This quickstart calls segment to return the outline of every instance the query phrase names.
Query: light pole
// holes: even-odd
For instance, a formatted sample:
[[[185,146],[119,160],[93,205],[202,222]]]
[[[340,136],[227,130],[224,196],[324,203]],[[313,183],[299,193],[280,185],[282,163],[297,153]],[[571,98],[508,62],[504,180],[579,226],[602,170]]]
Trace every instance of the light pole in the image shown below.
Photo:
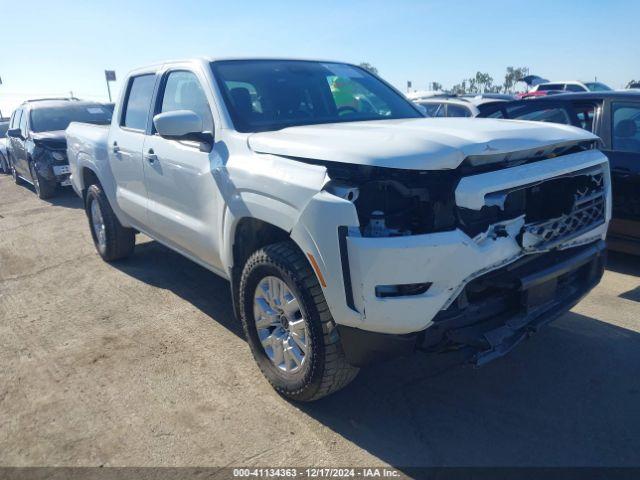
[[[116,81],[116,75],[115,71],[111,70],[105,70],[105,76],[108,92],[109,97],[109,101],[111,104],[112,100],[112,99],[110,87],[110,83],[108,82],[115,81]]]

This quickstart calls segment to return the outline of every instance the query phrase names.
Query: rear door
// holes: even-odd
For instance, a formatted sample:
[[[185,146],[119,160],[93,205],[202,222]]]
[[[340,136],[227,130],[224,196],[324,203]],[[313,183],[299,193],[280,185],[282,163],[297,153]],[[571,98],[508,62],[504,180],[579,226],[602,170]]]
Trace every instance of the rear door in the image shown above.
[[[145,226],[147,218],[147,194],[145,185],[142,153],[144,144],[145,136],[149,123],[149,117],[156,80],[155,72],[130,77],[127,85],[123,102],[119,112],[117,125],[113,123],[109,133],[108,144],[111,168],[116,181],[116,196],[119,206],[124,213],[129,216],[132,223],[140,228]]]
[[[613,203],[613,215],[618,219],[640,221],[640,102],[626,101],[612,101],[606,107],[600,134],[605,144],[604,152],[609,158],[612,173]]]
[[[150,134],[144,144],[144,166],[146,186],[149,200],[148,206],[149,226],[154,237],[175,248],[194,256],[215,268],[221,267],[219,238],[216,234],[219,219],[220,193],[213,172],[217,166],[222,166],[222,160],[215,149],[208,153],[200,142],[171,140],[160,137],[151,124]],[[203,132],[213,132],[214,128],[211,104],[207,97],[206,80],[197,71],[186,68],[175,68],[164,72],[159,82],[157,98],[154,104],[154,114],[183,110],[194,111],[203,120]]]

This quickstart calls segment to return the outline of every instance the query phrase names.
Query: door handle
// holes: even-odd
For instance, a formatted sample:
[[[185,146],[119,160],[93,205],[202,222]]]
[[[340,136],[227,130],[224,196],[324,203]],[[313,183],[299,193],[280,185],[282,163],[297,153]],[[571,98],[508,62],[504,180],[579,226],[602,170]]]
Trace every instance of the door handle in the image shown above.
[[[154,153],[153,149],[150,149],[146,155],[144,157],[149,163],[149,164],[153,165],[158,159],[157,155]]]
[[[112,152],[116,154],[120,152],[120,148],[117,143],[118,142],[113,142],[112,148]]]

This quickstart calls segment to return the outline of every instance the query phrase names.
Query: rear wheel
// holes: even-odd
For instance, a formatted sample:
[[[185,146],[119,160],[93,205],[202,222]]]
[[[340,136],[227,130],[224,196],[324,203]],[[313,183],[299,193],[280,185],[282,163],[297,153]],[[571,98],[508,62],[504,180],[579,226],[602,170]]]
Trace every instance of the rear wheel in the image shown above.
[[[240,314],[246,336],[253,355],[264,376],[278,392],[291,399],[301,401],[313,401],[330,394],[344,387],[355,378],[359,370],[346,362],[338,332],[317,279],[305,257],[293,243],[288,241],[267,246],[254,253],[244,267],[239,288]]]
[[[41,177],[37,170],[33,161],[29,161],[29,168],[31,176],[36,193],[40,199],[46,199],[51,197],[55,194],[56,188],[56,184],[49,181]]]
[[[88,217],[90,229],[96,250],[105,261],[109,262],[124,258],[132,254],[135,247],[135,233],[133,229],[123,227],[115,215],[101,187],[95,184],[90,186],[86,194],[85,209]]]

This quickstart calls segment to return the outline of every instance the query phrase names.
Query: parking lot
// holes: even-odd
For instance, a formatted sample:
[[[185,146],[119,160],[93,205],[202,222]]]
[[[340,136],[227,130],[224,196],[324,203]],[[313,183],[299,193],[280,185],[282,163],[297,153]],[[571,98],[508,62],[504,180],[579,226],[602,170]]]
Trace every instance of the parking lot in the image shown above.
[[[452,365],[450,357],[419,355],[363,370],[351,387],[313,404],[295,405],[278,396],[259,372],[232,313],[227,282],[149,239],[139,238],[134,257],[109,266],[95,253],[80,200],[69,190],[47,202],[37,199],[30,187],[14,185],[10,176],[0,177],[0,465],[165,466],[322,466],[565,465],[631,466],[640,463],[640,258],[612,254],[602,283],[572,311],[528,341],[510,355],[480,369]]]

